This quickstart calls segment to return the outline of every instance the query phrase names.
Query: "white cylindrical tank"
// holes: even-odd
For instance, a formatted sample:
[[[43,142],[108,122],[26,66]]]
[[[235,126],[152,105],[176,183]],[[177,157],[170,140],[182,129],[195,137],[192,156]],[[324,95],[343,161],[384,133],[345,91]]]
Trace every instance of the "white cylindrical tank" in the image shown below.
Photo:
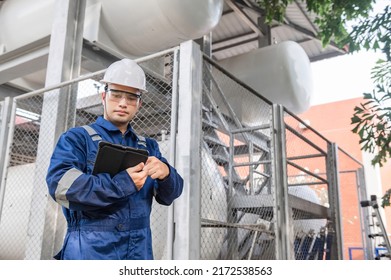
[[[300,45],[292,41],[286,41],[278,44],[254,50],[247,53],[226,59],[219,62],[224,68],[272,102],[284,105],[287,109],[296,114],[304,112],[309,108],[313,91],[313,82],[311,66],[308,56]]]
[[[48,36],[51,32],[51,24],[53,20],[53,14],[54,0],[37,0],[33,1],[23,0],[7,0],[0,7],[0,47],[1,45],[0,54],[11,51]]]
[[[123,1],[101,0],[88,0],[86,9],[84,33],[88,40],[94,41],[99,46],[127,55],[138,57],[157,52],[178,45],[182,42],[193,39],[199,38],[208,33],[215,27],[221,18],[224,0],[146,0],[142,1],[132,0]],[[17,49],[47,36],[51,33],[55,5],[55,0],[7,0],[0,7],[0,54],[6,52]]]
[[[176,45],[187,40],[199,38],[208,33],[217,25],[221,17],[224,1],[220,0],[170,0],[118,1],[114,4],[112,0],[101,0],[102,6],[102,27],[107,32],[107,36],[112,40],[119,49],[137,56],[154,53]]]

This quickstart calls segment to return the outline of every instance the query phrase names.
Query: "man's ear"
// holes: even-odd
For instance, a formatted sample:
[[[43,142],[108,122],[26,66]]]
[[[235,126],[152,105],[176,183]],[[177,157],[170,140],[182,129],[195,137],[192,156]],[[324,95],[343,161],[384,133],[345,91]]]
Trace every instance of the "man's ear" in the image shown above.
[[[105,106],[105,100],[107,95],[105,91],[104,90],[101,94],[101,101],[103,106]]]
[[[139,99],[138,109],[141,108],[142,104],[142,99]]]

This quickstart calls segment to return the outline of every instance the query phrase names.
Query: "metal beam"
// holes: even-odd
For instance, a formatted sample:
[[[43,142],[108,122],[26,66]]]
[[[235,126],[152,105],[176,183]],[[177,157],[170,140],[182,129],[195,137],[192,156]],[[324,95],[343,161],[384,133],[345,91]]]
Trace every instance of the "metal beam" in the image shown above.
[[[294,259],[292,249],[293,240],[289,239],[294,237],[291,231],[292,227],[293,229],[291,220],[292,216],[289,206],[287,175],[288,177],[287,166],[286,137],[285,133],[284,110],[281,105],[273,104],[273,137],[274,167],[274,182],[275,190],[274,199],[275,203],[274,210],[276,237],[275,249],[276,253],[276,260],[285,260]]]
[[[62,244],[64,232],[64,219],[60,206],[47,196],[46,175],[50,160],[51,154],[59,136],[68,126],[72,125],[76,104],[76,96],[77,88],[71,87],[61,88],[45,93],[44,95],[41,119],[40,133],[34,178],[34,186],[30,209],[30,214],[26,244],[25,259],[52,259],[53,255],[57,253]],[[81,53],[83,41],[83,30],[86,5],[86,0],[65,0],[56,2],[50,42],[50,50],[48,59],[47,72],[45,87],[56,85],[80,75]]]
[[[6,83],[14,79],[19,78],[24,76],[46,68],[49,51],[49,43],[50,37],[48,36],[42,39],[41,39],[17,49],[6,53],[0,56],[0,84]]]
[[[313,29],[313,32],[317,33],[318,31],[318,29],[309,17],[305,10],[304,10],[300,4],[297,0],[295,0],[294,3],[296,6],[298,8],[309,24]]]
[[[225,0],[226,4],[236,13],[238,17],[252,29],[256,34],[261,35],[263,34],[257,24],[253,22],[251,18],[239,7],[237,5],[234,1],[230,0]]]
[[[13,87],[7,84],[2,84],[4,85],[0,85],[0,100],[4,100],[7,97],[13,97],[18,96],[25,93],[25,91],[18,88]]]
[[[328,143],[327,167],[327,181],[329,182],[328,189],[328,193],[330,208],[330,216],[331,226],[335,233],[331,246],[330,257],[333,260],[343,260],[343,233],[342,222],[341,203],[339,171],[338,150],[337,144],[333,143]]]
[[[200,258],[201,230],[201,221],[200,217],[201,209],[201,150],[202,120],[201,115],[202,107],[201,103],[202,99],[202,53],[198,44],[192,41],[188,41],[180,45],[179,67],[178,100],[178,120],[177,143],[181,143],[176,147],[176,158],[175,162],[178,171],[182,176],[184,180],[184,186],[182,195],[174,203],[175,235],[173,251],[173,259],[181,259],[188,260]]]

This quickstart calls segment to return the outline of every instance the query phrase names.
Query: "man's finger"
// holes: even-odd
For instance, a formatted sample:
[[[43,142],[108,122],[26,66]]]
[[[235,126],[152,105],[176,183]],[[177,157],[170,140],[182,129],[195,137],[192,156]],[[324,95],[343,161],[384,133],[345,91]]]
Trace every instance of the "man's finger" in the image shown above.
[[[142,171],[144,167],[144,163],[142,162],[137,165],[133,167],[129,167],[127,170],[129,173],[133,173],[137,172]]]

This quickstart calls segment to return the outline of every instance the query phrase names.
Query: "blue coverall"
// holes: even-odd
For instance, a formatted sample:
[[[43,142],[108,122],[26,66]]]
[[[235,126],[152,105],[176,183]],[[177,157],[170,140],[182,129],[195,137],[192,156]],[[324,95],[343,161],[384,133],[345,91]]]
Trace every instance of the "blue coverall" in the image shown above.
[[[50,195],[55,201],[63,206],[63,210],[68,226],[62,249],[54,258],[59,259],[153,259],[153,255],[150,222],[150,216],[153,196],[161,205],[169,205],[182,194],[183,184],[183,179],[161,154],[157,142],[150,138],[146,138],[146,145],[150,156],[155,156],[169,166],[170,175],[162,181],[148,177],[143,187],[138,191],[131,178],[126,171],[122,171],[111,178],[107,173],[92,175],[93,167],[99,143],[82,127],[75,127],[62,134],[58,141],[52,156],[46,179]],[[139,148],[145,149],[145,145],[141,145],[138,137],[129,125],[127,130],[124,134],[110,122],[99,116],[96,122],[90,125],[104,141]]]

